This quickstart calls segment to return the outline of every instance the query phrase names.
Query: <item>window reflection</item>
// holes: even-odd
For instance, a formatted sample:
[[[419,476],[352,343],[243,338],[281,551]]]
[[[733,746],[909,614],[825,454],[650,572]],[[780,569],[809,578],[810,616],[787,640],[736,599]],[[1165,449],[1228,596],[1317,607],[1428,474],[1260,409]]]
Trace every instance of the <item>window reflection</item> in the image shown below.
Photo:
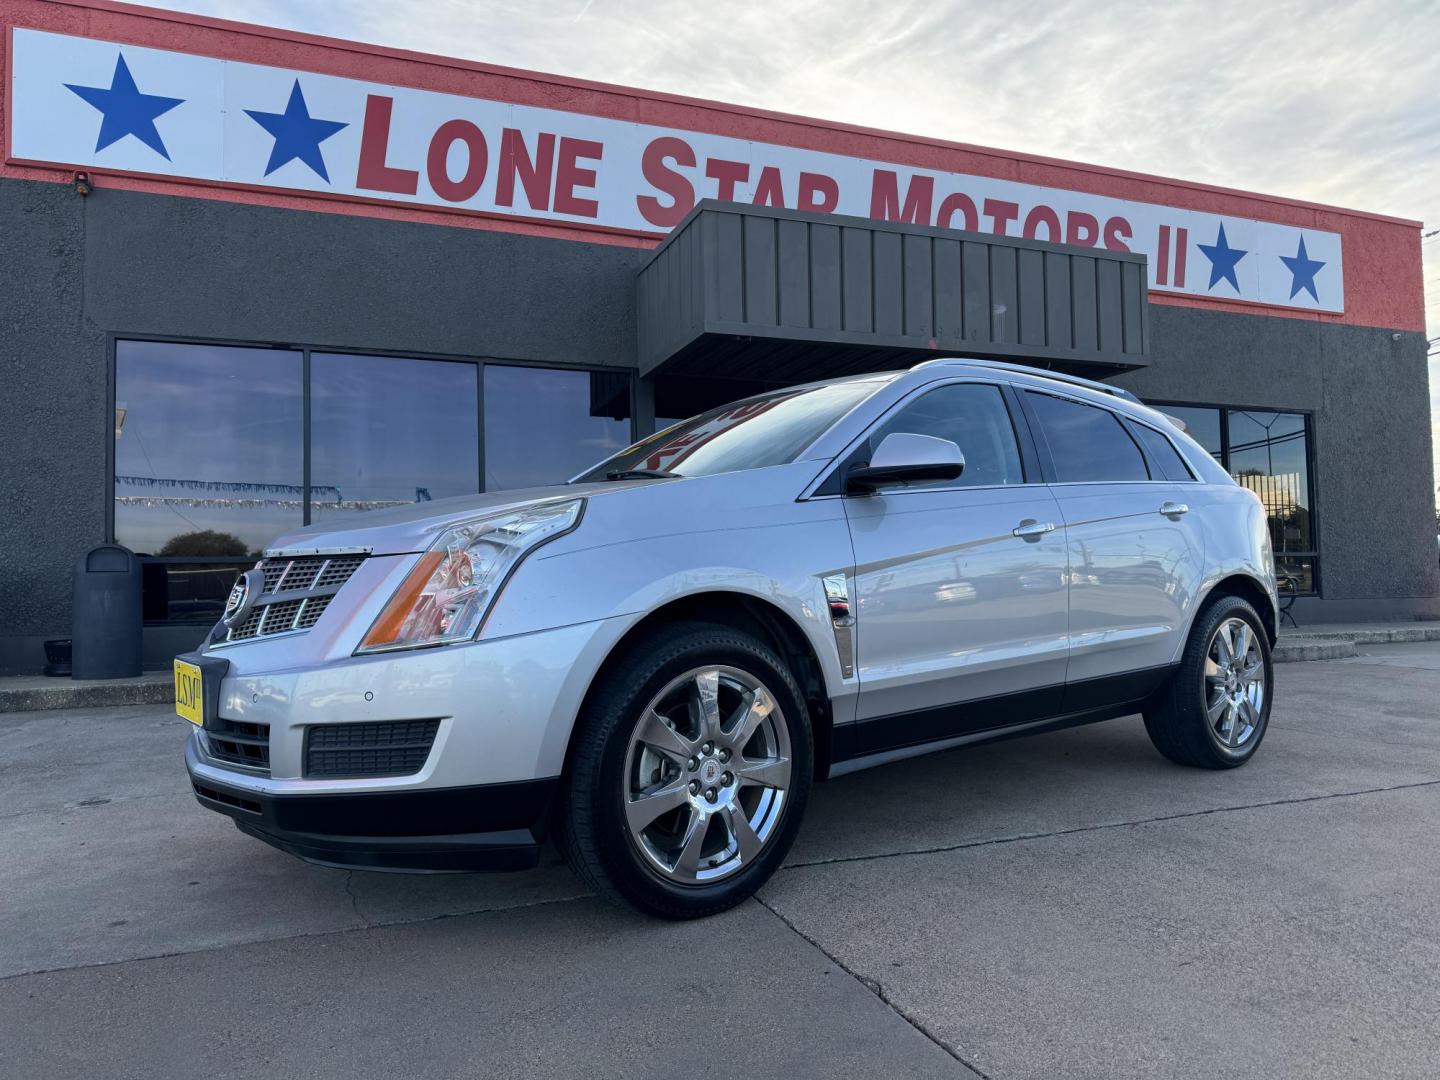
[[[487,365],[484,372],[485,452],[485,486],[487,490],[512,489],[561,483],[631,443],[629,373],[595,372]]]
[[[964,455],[965,468],[957,480],[911,483],[907,487],[989,486],[1024,483],[1024,479],[1013,425],[1000,390],[993,386],[977,384],[957,384],[930,391],[908,405],[881,427],[871,439],[872,452],[889,434],[898,432],[918,434],[954,442]]]
[[[477,387],[477,365],[468,363],[315,353],[311,358],[311,521],[320,522],[348,513],[473,493],[479,491]]]
[[[1255,492],[1266,508],[1275,554],[1314,551],[1314,541],[1309,503],[1309,484],[1305,417],[1299,414],[1231,410],[1228,414],[1229,436],[1229,454],[1228,469],[1237,482]]]
[[[221,617],[230,590],[238,574],[253,565],[253,560],[231,562],[201,563],[194,560],[176,561],[146,560],[142,561],[142,615],[146,623],[182,623],[213,624]]]
[[[1149,478],[1144,459],[1138,447],[1118,419],[1107,410],[1028,390],[1026,395],[1041,426],[1059,482],[1144,481]]]
[[[142,554],[228,558],[253,556],[278,534],[303,524],[302,451],[302,359],[299,351],[145,342],[116,343],[115,532],[117,541]]]

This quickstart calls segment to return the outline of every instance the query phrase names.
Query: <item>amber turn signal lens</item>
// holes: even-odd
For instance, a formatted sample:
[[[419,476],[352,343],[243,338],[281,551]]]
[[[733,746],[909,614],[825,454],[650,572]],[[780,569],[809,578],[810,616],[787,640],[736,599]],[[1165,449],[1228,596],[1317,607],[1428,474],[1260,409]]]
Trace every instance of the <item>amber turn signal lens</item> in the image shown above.
[[[430,582],[447,553],[443,551],[428,551],[418,562],[392,597],[361,643],[362,648],[384,647],[399,640],[405,621],[416,605],[422,592]]]

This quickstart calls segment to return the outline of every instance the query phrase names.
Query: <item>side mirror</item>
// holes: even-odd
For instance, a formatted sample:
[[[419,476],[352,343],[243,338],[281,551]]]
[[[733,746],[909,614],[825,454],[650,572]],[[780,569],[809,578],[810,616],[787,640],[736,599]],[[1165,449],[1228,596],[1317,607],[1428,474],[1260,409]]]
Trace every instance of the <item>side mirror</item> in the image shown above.
[[[962,473],[966,462],[958,446],[949,440],[913,433],[895,432],[885,437],[875,451],[869,463],[851,469],[844,480],[847,493],[871,493],[883,486],[913,482],[956,480]]]

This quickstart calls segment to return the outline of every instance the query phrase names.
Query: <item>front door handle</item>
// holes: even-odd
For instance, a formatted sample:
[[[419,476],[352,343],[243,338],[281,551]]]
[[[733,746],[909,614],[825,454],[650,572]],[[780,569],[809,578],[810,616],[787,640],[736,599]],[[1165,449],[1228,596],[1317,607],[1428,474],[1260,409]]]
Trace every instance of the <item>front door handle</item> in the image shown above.
[[[1041,537],[1055,530],[1057,526],[1052,522],[1040,522],[1033,519],[1027,519],[1011,531],[1013,536],[1030,541],[1037,541]]]
[[[1189,512],[1189,508],[1187,504],[1170,501],[1165,501],[1159,509],[1159,513],[1172,519],[1177,519]]]

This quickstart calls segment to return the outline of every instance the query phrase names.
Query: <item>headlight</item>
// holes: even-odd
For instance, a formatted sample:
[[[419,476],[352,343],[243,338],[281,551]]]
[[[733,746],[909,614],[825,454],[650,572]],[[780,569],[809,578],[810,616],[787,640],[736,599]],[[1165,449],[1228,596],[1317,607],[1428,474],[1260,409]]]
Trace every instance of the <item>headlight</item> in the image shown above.
[[[445,644],[474,639],[509,574],[534,548],[572,529],[579,520],[583,499],[545,504],[463,523],[443,532],[412,569],[365,636],[357,652],[362,653]]]

